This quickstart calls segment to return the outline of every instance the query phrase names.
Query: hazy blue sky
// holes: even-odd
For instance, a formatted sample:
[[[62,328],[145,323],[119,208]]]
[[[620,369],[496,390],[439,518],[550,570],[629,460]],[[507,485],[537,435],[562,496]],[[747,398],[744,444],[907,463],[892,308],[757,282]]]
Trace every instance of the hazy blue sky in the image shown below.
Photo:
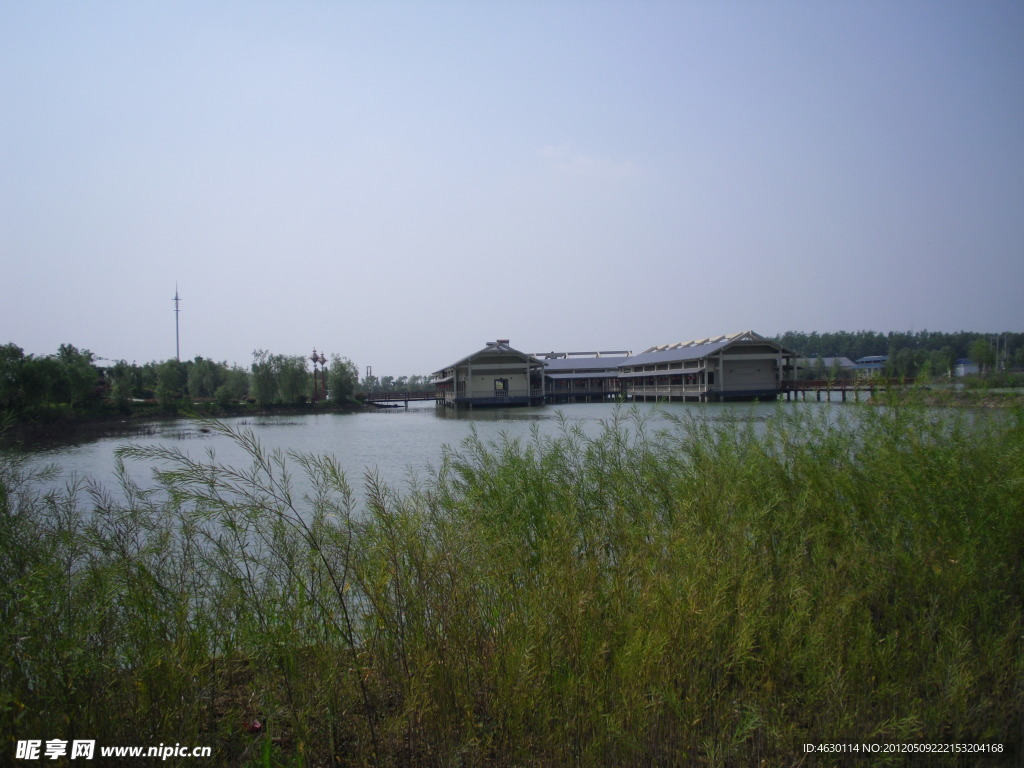
[[[256,347],[287,354],[339,353],[380,375],[428,373],[500,337],[525,350],[631,349],[748,329],[768,335],[790,330],[1024,330],[1024,4],[1018,0],[830,2],[571,2],[531,0],[496,2],[37,2],[8,0],[0,5],[0,344],[12,341],[33,354],[50,354],[66,341],[107,358],[143,362],[174,357],[174,283],[181,290],[181,353],[248,365]]]

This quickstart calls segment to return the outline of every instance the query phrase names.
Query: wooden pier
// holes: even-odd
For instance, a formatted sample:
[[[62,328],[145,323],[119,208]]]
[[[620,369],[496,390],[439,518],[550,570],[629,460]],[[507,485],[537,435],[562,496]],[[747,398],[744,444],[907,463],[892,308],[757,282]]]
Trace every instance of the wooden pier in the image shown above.
[[[847,399],[847,393],[852,392],[855,400],[859,400],[859,392],[867,392],[872,395],[877,391],[909,386],[915,382],[915,378],[907,377],[885,378],[810,380],[786,381],[782,382],[782,390],[785,394],[788,401],[793,398],[807,400],[807,392],[814,392],[816,400],[820,401],[824,392],[826,396],[825,400],[830,400],[833,392],[839,392],[844,403]]]

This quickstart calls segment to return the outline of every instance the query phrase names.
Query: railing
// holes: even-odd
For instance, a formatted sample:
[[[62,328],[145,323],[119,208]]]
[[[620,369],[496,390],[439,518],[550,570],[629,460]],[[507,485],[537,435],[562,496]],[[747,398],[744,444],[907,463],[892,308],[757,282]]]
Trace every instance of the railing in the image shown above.
[[[727,380],[724,384],[681,384],[627,385],[622,392],[628,398],[672,399],[687,398],[700,398],[708,396],[723,397],[765,396],[781,392],[780,384],[776,382],[746,383],[740,382],[732,383]]]
[[[619,381],[616,379],[609,379],[596,383],[587,380],[586,384],[581,386],[579,381],[561,382],[557,382],[547,388],[547,393],[552,394],[567,394],[576,393],[585,394],[589,392],[599,392],[616,391],[620,389]]]
[[[702,385],[627,385],[624,389],[624,393],[628,396],[637,396],[661,398],[697,396],[716,390],[715,386],[710,387]]]
[[[424,391],[402,392],[371,392],[365,393],[364,402],[381,402],[434,400],[439,398],[438,393],[432,390],[426,390]]]
[[[545,393],[539,388],[514,388],[498,392],[492,391],[475,391],[467,395],[464,390],[455,391],[444,391],[443,398],[445,403],[454,403],[464,401],[472,401],[476,403],[483,403],[499,405],[504,401],[541,400]]]
[[[898,377],[892,378],[871,377],[867,378],[841,379],[822,379],[787,381],[782,382],[782,391],[849,391],[858,390],[863,391],[913,385],[916,379],[910,377]]]

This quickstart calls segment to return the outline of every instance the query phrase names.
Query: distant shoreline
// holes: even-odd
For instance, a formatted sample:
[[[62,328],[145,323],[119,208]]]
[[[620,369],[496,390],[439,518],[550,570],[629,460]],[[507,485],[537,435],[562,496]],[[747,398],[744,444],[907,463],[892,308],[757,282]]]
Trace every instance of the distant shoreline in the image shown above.
[[[82,414],[64,413],[50,421],[27,420],[15,421],[5,430],[0,433],[0,448],[33,450],[56,444],[72,444],[108,437],[145,435],[153,432],[151,425],[161,422],[193,418],[230,418],[242,416],[304,415],[326,413],[349,413],[365,411],[370,407],[356,402],[337,405],[313,404],[269,406],[244,405],[223,407],[212,404],[203,404],[195,411],[182,410],[172,413],[146,408],[120,413],[102,413]]]
[[[888,396],[902,402],[910,402],[919,403],[929,407],[999,408],[1007,408],[1024,407],[1024,390],[1002,390],[980,389],[962,390],[912,389],[894,390]]]

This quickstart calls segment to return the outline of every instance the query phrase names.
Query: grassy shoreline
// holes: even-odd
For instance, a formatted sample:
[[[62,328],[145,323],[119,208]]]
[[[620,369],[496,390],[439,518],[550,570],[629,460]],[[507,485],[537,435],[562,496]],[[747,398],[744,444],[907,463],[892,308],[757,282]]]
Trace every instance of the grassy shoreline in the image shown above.
[[[1024,407],[1024,392],[1019,389],[1009,389],[1003,390],[988,388],[982,388],[959,390],[932,388],[927,387],[904,390],[895,390],[887,393],[884,402],[914,403],[929,407],[994,408],[1018,409]]]
[[[757,765],[798,763],[804,742],[979,742],[1005,745],[986,765],[1019,761],[1024,702],[1024,411],[1010,409],[991,418],[892,404],[799,412],[781,406],[766,422],[706,421],[698,408],[665,431],[654,431],[637,411],[623,410],[593,439],[566,424],[560,437],[484,445],[474,437],[447,451],[439,473],[400,495],[371,476],[362,479],[365,514],[355,516],[355,492],[330,457],[267,455],[252,435],[209,422],[247,447],[252,467],[224,468],[160,448],[125,448],[125,454],[163,466],[160,490],[143,492],[123,477],[125,503],[86,485],[44,497],[34,496],[17,456],[0,458],[0,731],[10,738],[93,738],[104,744],[210,744],[222,765],[541,766],[582,765]],[[308,474],[312,491],[300,499],[291,491],[289,472]],[[806,764],[863,764],[840,756]],[[964,755],[950,763],[972,765],[978,756]]]

